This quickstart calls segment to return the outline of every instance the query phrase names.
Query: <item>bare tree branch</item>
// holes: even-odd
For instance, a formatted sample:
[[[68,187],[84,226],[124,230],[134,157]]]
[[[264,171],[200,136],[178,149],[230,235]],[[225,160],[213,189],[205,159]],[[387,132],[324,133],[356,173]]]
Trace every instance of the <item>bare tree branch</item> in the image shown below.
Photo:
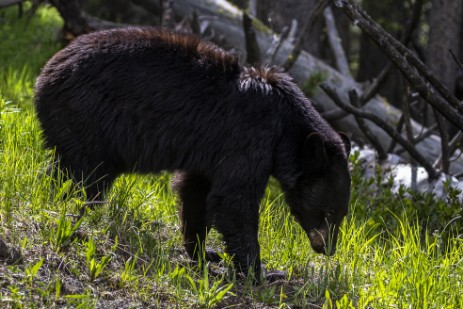
[[[280,36],[277,37],[276,41],[272,47],[269,51],[270,57],[270,63],[275,63],[276,56],[278,53],[283,43],[288,37],[290,32],[290,28],[285,26],[281,32]]]
[[[363,11],[354,5],[348,0],[339,0],[338,3],[341,3],[343,11],[374,41],[393,62],[424,99],[434,107],[459,129],[463,130],[463,105],[453,95],[449,94],[447,88],[443,85],[433,76],[422,62],[405,47],[377,24]],[[459,104],[449,104],[444,100],[430,87],[433,86],[448,100],[452,98]],[[417,69],[429,80],[427,81],[420,75],[416,71]]]
[[[360,128],[371,143],[373,146],[377,151],[379,160],[383,160],[387,158],[387,153],[382,146],[375,135],[371,132],[369,128],[366,124],[364,119],[354,114],[354,116]],[[355,107],[356,108],[361,108],[361,106],[358,95],[355,89],[349,91],[349,97],[351,105]]]
[[[367,119],[373,122],[381,128],[402,146],[415,160],[425,168],[429,175],[429,179],[435,179],[440,175],[433,167],[416,149],[413,145],[412,145],[405,139],[391,126],[385,121],[376,115],[370,113],[344,103],[339,97],[336,91],[325,84],[319,85],[335,103],[340,107],[344,109],[348,112],[356,116]]]
[[[368,23],[364,25],[370,26],[371,30],[380,33],[385,39],[381,45],[381,40],[375,41],[380,47],[383,47],[384,43],[389,44],[400,53],[402,57],[410,62],[432,85],[448,102],[451,106],[455,108],[461,113],[463,113],[463,103],[453,96],[453,94],[449,91],[447,87],[440,82],[420,59],[390,34],[382,29],[367,13],[349,2],[351,0],[340,0],[344,3],[349,4],[343,6],[344,11],[352,20],[356,20],[354,17],[360,18]],[[360,28],[367,33],[366,29]],[[427,96],[422,96],[426,99]],[[352,15],[348,14],[352,13]]]
[[[287,71],[292,67],[298,58],[303,48],[304,43],[308,36],[315,22],[322,13],[327,6],[331,0],[320,0],[317,4],[311,11],[308,15],[308,19],[306,21],[296,42],[292,51],[282,66]]]

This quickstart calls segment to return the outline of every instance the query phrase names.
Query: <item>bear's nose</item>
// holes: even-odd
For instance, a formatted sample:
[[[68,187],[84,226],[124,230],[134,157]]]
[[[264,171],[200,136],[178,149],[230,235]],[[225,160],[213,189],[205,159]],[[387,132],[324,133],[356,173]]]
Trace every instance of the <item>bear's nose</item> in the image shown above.
[[[329,229],[327,228],[323,228],[319,229],[314,229],[310,230],[308,234],[311,245],[314,251],[320,254],[323,254],[328,256],[332,256],[335,252],[336,250],[335,245],[329,238]]]

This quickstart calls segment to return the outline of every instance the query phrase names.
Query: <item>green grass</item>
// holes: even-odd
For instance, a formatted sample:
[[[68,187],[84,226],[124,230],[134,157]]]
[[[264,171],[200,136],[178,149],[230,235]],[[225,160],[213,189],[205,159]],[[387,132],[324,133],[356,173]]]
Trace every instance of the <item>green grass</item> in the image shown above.
[[[52,153],[43,149],[39,126],[33,111],[32,100],[34,79],[43,64],[59,47],[55,36],[62,24],[54,10],[42,7],[26,27],[25,20],[18,20],[14,9],[1,11],[0,31],[0,240],[8,246],[10,257],[0,251],[0,307],[13,308],[99,307],[226,308],[463,308],[463,245],[461,237],[461,207],[449,187],[449,201],[435,202],[430,195],[412,195],[404,189],[397,196],[390,192],[387,180],[381,179],[381,173],[372,181],[363,181],[353,155],[353,186],[351,210],[341,229],[340,241],[336,255],[330,258],[316,254],[311,250],[306,236],[290,215],[278,186],[272,181],[261,204],[260,240],[263,260],[269,269],[288,270],[289,280],[256,286],[235,280],[229,275],[230,257],[226,256],[223,265],[194,264],[189,261],[182,246],[175,196],[170,189],[168,174],[141,177],[130,174],[119,178],[109,195],[109,204],[98,207],[77,223],[74,217],[83,203],[79,190],[68,181],[51,179],[45,172],[53,157]],[[224,247],[218,234],[213,231],[208,244],[219,249]]]

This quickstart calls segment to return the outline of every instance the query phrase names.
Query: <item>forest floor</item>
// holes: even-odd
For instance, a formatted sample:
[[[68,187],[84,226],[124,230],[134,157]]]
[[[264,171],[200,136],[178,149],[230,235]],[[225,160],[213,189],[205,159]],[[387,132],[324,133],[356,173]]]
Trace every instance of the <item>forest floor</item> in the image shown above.
[[[52,179],[45,171],[53,160],[53,153],[44,149],[39,125],[32,104],[34,81],[44,63],[62,46],[56,39],[63,24],[55,10],[43,6],[28,23],[26,18],[18,19],[16,8],[0,11],[0,296],[0,308],[324,308],[463,308],[463,249],[461,209],[457,191],[447,186],[447,199],[436,201],[432,194],[417,194],[404,188],[391,192],[391,180],[385,178],[379,168],[371,179],[363,179],[357,152],[352,155],[352,195],[350,212],[342,224],[337,252],[333,257],[318,255],[311,249],[306,235],[290,215],[277,182],[271,180],[261,204],[259,237],[262,259],[268,269],[285,270],[288,274],[287,279],[255,286],[249,281],[238,280],[233,276],[228,255],[221,264],[194,263],[189,260],[183,248],[177,211],[177,198],[170,189],[170,174],[144,176],[124,175],[118,179],[108,197],[109,202],[88,212],[80,222],[75,217],[84,202],[81,190],[69,181]],[[208,246],[223,250],[220,235],[212,230]]]

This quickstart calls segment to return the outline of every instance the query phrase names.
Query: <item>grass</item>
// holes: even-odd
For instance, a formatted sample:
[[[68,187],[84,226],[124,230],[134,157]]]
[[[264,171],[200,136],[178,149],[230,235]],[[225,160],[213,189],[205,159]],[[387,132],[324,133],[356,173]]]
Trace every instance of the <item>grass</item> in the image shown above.
[[[356,156],[352,156],[353,172],[353,189],[350,213],[342,226],[337,254],[330,258],[316,254],[311,250],[306,236],[290,215],[278,186],[271,180],[261,205],[259,234],[263,260],[269,269],[282,269],[288,271],[289,279],[259,286],[236,280],[229,274],[230,257],[225,256],[222,265],[190,263],[183,249],[176,206],[176,197],[169,187],[170,174],[147,176],[126,175],[119,178],[110,193],[108,205],[102,205],[77,222],[72,215],[77,213],[83,202],[79,190],[68,181],[51,179],[45,172],[54,155],[43,149],[39,126],[32,105],[33,84],[41,66],[59,47],[55,36],[62,24],[55,10],[43,7],[26,27],[25,19],[17,20],[15,9],[0,11],[0,82],[0,308],[59,308],[64,307],[87,308],[215,308],[463,308],[463,244],[461,236],[461,208],[452,189],[448,187],[448,200],[437,202],[429,195],[417,195],[403,190],[396,195],[390,193],[388,179],[381,179],[381,172],[372,180],[362,180]],[[219,249],[223,247],[218,234],[213,231],[208,244]]]

